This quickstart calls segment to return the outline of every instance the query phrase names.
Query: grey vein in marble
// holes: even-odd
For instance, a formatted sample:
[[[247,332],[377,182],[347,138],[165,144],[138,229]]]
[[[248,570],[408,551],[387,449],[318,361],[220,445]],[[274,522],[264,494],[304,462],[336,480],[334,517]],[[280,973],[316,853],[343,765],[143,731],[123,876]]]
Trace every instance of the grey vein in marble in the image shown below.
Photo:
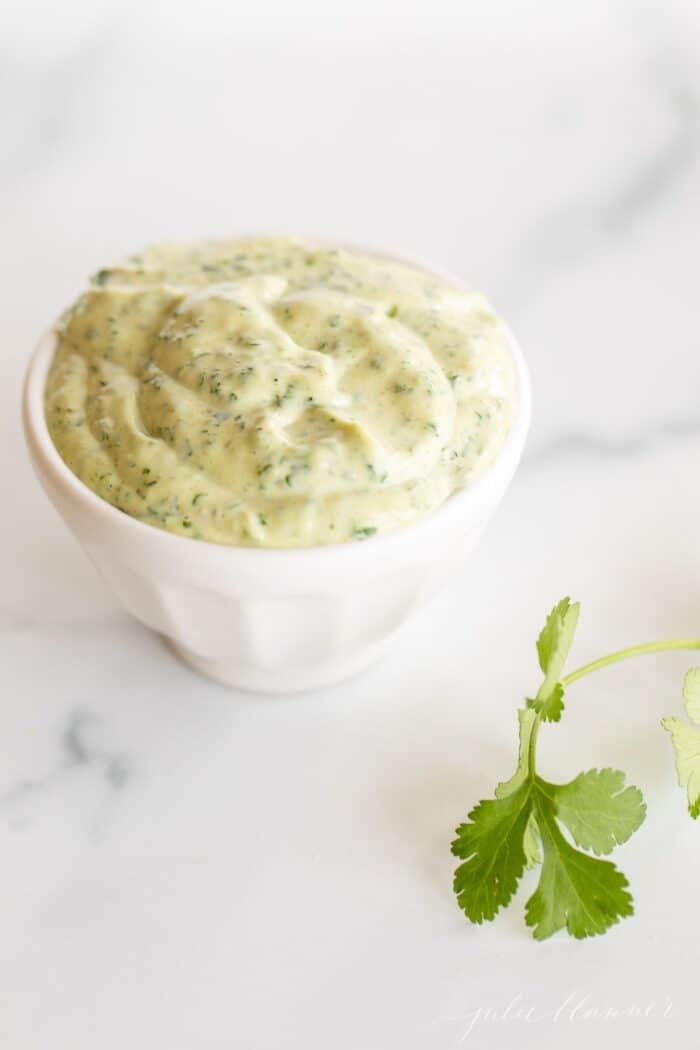
[[[546,292],[550,278],[568,266],[576,265],[604,251],[634,229],[657,209],[669,202],[673,193],[683,188],[683,180],[696,169],[700,160],[700,89],[694,81],[695,68],[684,68],[684,63],[674,60],[673,47],[667,44],[661,47],[649,44],[648,74],[668,114],[671,129],[665,139],[651,150],[643,162],[628,167],[621,182],[612,182],[606,194],[595,193],[557,212],[536,217],[535,232],[525,238],[516,260],[516,271],[504,275],[501,284],[503,299],[510,302],[509,312],[512,319],[527,311],[532,301]],[[690,189],[694,191],[695,183],[689,182]]]
[[[15,71],[6,60],[4,66],[5,83],[0,98],[0,123],[3,127],[5,140],[0,167],[0,190],[7,191],[33,175],[41,167],[48,164],[59,150],[69,142],[73,131],[75,110],[83,99],[94,92],[93,80],[96,73],[101,73],[107,54],[113,43],[113,34],[103,27],[77,45],[50,69],[42,71],[38,102],[30,118],[22,120],[16,138],[9,133],[11,112],[16,105],[16,98],[26,96],[27,82],[31,87],[36,79],[36,71],[19,68]]]
[[[543,443],[532,453],[527,455],[524,462],[525,469],[567,458],[624,458],[643,455],[656,447],[662,442],[671,440],[678,441],[697,440],[700,436],[700,414],[662,421],[657,425],[641,432],[621,437],[605,436],[598,433],[577,431],[561,434]]]
[[[608,201],[601,214],[601,227],[613,233],[625,230],[643,216],[669,193],[696,162],[700,153],[700,102],[694,85],[677,70],[672,70],[664,65],[654,70],[654,79],[674,119],[675,130],[668,142],[648,159],[645,165],[632,172],[628,181]]]
[[[654,80],[673,121],[674,129],[671,135],[655,149],[643,163],[633,167],[620,185],[611,188],[607,196],[582,202],[561,214],[538,224],[541,231],[536,237],[532,250],[538,262],[558,266],[569,259],[578,259],[602,246],[612,236],[617,236],[630,229],[670,194],[690,169],[694,167],[700,155],[700,104],[693,84],[677,69],[672,72],[656,73]]]
[[[128,766],[121,755],[107,751],[90,743],[87,729],[98,722],[92,715],[80,711],[71,713],[60,736],[59,745],[60,753],[56,766],[43,776],[23,780],[17,783],[0,796],[0,805],[4,808],[39,795],[51,789],[68,777],[79,771],[95,772],[111,793],[122,789],[128,778]]]

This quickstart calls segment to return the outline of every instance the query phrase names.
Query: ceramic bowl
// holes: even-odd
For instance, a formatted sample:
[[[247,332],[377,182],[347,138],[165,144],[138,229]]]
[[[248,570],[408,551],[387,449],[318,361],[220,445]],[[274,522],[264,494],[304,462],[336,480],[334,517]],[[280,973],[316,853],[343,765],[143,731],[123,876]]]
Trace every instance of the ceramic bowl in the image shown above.
[[[52,502],[120,601],[137,619],[161,635],[190,667],[226,685],[269,693],[291,693],[326,686],[351,676],[376,660],[414,610],[427,601],[473,551],[515,474],[525,442],[531,415],[530,383],[524,358],[514,338],[511,347],[517,375],[517,406],[514,424],[495,462],[469,486],[453,495],[435,512],[396,532],[353,543],[298,549],[265,549],[222,546],[172,534],[129,517],[98,497],[71,472],[59,455],[50,436],[44,414],[44,386],[55,346],[55,335],[50,331],[40,342],[30,362],[25,381],[23,412],[26,437],[35,471]]]

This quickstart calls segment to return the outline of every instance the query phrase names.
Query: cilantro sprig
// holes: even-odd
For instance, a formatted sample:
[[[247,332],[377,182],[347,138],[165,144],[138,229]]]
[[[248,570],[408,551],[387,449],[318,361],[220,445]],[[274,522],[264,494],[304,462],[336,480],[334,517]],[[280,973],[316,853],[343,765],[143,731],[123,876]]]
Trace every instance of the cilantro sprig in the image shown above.
[[[540,867],[538,886],[525,905],[525,920],[540,941],[565,928],[576,939],[602,934],[623,918],[633,914],[633,902],[626,877],[611,861],[600,859],[631,837],[645,819],[646,806],[639,788],[625,785],[625,773],[609,768],[587,770],[562,785],[541,778],[537,768],[537,745],[541,724],[561,721],[566,689],[582,677],[615,662],[638,655],[673,649],[700,649],[700,639],[687,639],[648,643],[618,651],[562,676],[576,630],[580,607],[565,597],[551,611],[536,643],[543,680],[536,694],[519,709],[519,754],[514,776],[496,787],[494,797],[477,803],[457,830],[451,851],[462,861],[454,875],[454,888],[459,905],[472,923],[492,920],[500,909],[509,904],[526,869]],[[687,789],[691,816],[700,815],[700,731],[677,718],[666,718],[662,723],[672,736],[680,784]],[[700,727],[700,668],[689,671],[685,681],[686,710],[690,720]]]

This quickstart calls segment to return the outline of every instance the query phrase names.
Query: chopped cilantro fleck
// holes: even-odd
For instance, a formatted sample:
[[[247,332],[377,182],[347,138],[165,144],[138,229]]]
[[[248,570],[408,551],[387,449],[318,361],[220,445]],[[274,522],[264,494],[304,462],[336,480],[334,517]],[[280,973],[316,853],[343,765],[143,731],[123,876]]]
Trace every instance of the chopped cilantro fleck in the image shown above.
[[[352,537],[360,540],[368,538],[372,536],[377,532],[377,528],[374,526],[364,526],[355,528],[352,533]]]

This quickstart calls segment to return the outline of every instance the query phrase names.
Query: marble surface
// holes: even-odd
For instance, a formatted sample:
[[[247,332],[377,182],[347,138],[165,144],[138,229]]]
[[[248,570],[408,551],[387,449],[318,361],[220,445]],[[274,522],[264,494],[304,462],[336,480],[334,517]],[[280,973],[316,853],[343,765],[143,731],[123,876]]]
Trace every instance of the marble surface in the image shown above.
[[[454,826],[513,764],[516,705],[537,681],[533,643],[544,612],[564,592],[583,601],[576,664],[627,642],[698,632],[700,568],[698,257],[700,213],[700,23],[695,5],[611,2],[511,4],[311,4],[66,3],[10,0],[0,14],[0,344],[0,467],[3,484],[0,609],[0,1045],[17,1050],[416,1050],[543,1048],[695,1047],[700,928],[697,900],[700,830],[686,815],[659,716],[679,709],[683,654],[618,667],[572,688],[565,722],[542,736],[542,762],[552,778],[600,763],[620,766],[646,791],[648,822],[615,856],[632,883],[638,913],[599,940],[532,942],[521,921],[524,897],[492,926],[470,928],[454,904],[449,843]],[[21,377],[33,343],[92,270],[148,240],[242,230],[314,230],[421,255],[474,281],[513,324],[531,365],[536,405],[531,442],[513,489],[476,557],[410,626],[382,665],[346,687],[284,701],[232,693],[195,677],[119,609],[30,476],[17,416]]]

